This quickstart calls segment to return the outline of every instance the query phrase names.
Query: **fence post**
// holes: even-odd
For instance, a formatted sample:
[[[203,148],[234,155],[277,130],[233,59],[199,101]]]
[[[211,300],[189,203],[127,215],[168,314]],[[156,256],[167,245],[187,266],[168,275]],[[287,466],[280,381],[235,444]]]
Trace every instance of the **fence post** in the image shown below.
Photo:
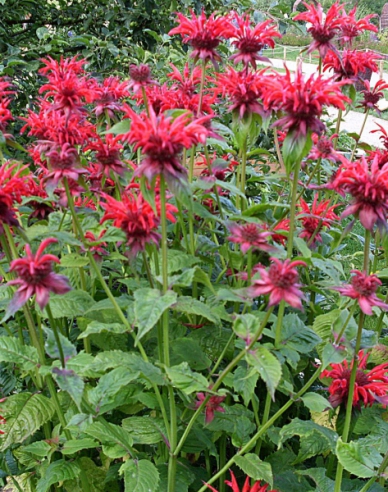
[[[380,70],[379,69],[380,79],[384,78],[383,77],[384,61],[385,60],[380,60],[379,64],[379,68]]]
[[[286,46],[284,46],[284,50],[283,57],[284,61],[286,61],[286,50],[287,50]]]
[[[312,61],[312,55],[310,52],[309,57],[309,62],[311,65]]]

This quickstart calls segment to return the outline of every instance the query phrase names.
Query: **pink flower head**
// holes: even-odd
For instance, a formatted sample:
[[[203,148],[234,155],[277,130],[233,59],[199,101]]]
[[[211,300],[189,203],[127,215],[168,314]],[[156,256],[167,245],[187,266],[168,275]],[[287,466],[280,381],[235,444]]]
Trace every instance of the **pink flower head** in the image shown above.
[[[251,477],[247,476],[242,490],[241,492],[278,492],[275,490],[268,490],[269,485],[267,484],[261,485],[261,482],[257,482],[252,486],[250,486],[250,478]],[[240,488],[233,472],[230,470],[231,477],[231,481],[225,480],[225,482],[232,490],[232,492],[240,492],[240,489]],[[206,484],[211,491],[215,492],[219,492],[215,488],[207,484]]]
[[[149,65],[143,64],[137,65],[131,64],[129,68],[130,81],[128,85],[128,88],[132,89],[135,93],[143,87],[155,84],[158,82],[151,78],[151,71]]]
[[[49,301],[50,292],[57,294],[64,294],[71,290],[69,282],[65,276],[57,274],[52,271],[53,267],[52,263],[60,263],[59,258],[51,254],[43,254],[43,251],[47,248],[49,244],[57,243],[57,239],[53,238],[48,238],[43,241],[34,255],[29,245],[25,245],[26,257],[17,259],[11,262],[10,270],[16,272],[18,278],[10,281],[7,285],[18,285],[19,287],[16,292],[8,307],[7,314],[10,316],[20,309],[33,295],[36,295],[36,301],[42,311]]]
[[[187,149],[198,143],[205,143],[208,131],[203,124],[209,117],[193,119],[193,114],[186,112],[175,118],[162,114],[157,117],[151,108],[149,117],[144,113],[139,115],[130,108],[126,106],[126,114],[131,120],[131,129],[123,138],[134,146],[134,151],[141,147],[145,157],[135,173],[137,175],[144,175],[150,183],[158,175],[163,175],[172,190],[175,184],[185,180],[187,172],[179,161],[179,156],[183,148]]]
[[[375,52],[369,51],[367,52],[355,50],[343,50],[340,58],[330,50],[324,58],[323,71],[329,70],[333,70],[334,74],[334,79],[338,81],[349,79],[347,83],[351,85],[352,81],[356,80],[363,74],[369,70],[373,72],[378,72],[378,67],[376,61],[382,57]]]
[[[342,165],[338,170],[330,186],[343,196],[347,193],[353,196],[353,201],[344,211],[341,215],[341,218],[346,217],[353,214],[358,217],[362,225],[371,232],[376,224],[384,230],[387,226],[388,200],[388,165],[386,164],[379,168],[377,156],[370,164],[363,156],[358,161],[351,162],[342,157]]]
[[[353,407],[360,409],[361,403],[363,403],[365,407],[370,406],[374,403],[381,403],[385,408],[388,404],[388,363],[379,365],[368,371],[366,367],[369,354],[364,355],[362,349],[358,354],[358,362],[353,399]],[[328,389],[330,395],[329,400],[334,409],[340,405],[345,407],[348,399],[350,376],[353,365],[353,361],[349,364],[346,360],[339,364],[331,364],[330,368],[323,371],[320,377],[333,379]]]
[[[319,136],[314,134],[313,139],[314,145],[309,154],[306,158],[312,160],[325,159],[329,160],[333,162],[338,162],[340,158],[339,155],[334,148],[332,143],[333,139],[338,137],[338,135],[334,134],[329,138],[323,135]]]
[[[297,136],[305,136],[309,131],[314,132],[320,135],[325,129],[325,125],[320,119],[323,112],[324,106],[332,106],[345,110],[344,102],[351,102],[341,91],[341,87],[347,83],[347,81],[336,82],[331,79],[327,79],[322,76],[311,75],[307,80],[303,76],[301,67],[299,65],[292,80],[290,72],[286,66],[286,75],[276,75],[271,78],[264,91],[264,108],[268,108],[273,103],[284,112],[285,116],[275,122],[273,126],[278,126],[295,132]]]
[[[85,173],[85,171],[79,167],[79,156],[77,150],[69,144],[65,143],[61,147],[54,145],[45,152],[45,155],[49,162],[50,171],[45,178],[48,182],[49,186],[56,186],[61,178],[65,177],[78,181],[79,175]]]
[[[327,52],[331,50],[335,52],[337,51],[332,41],[339,31],[344,21],[341,15],[343,11],[343,6],[337,2],[330,7],[326,15],[324,15],[322,6],[320,3],[316,4],[309,4],[302,2],[307,9],[307,11],[301,13],[294,17],[294,20],[303,20],[310,24],[311,24],[307,29],[314,39],[309,48],[308,53],[318,50],[321,58],[324,58]]]
[[[342,295],[357,300],[362,311],[367,315],[373,315],[372,307],[377,306],[384,311],[388,311],[388,305],[376,296],[377,289],[382,283],[375,274],[369,275],[367,273],[356,270],[352,270],[353,275],[350,284],[346,284],[340,287],[332,287],[332,289],[337,291]]]
[[[382,78],[376,82],[373,89],[371,89],[369,80],[364,80],[363,82],[365,86],[366,90],[360,91],[363,95],[363,100],[360,101],[360,105],[357,107],[363,107],[365,111],[375,109],[379,115],[380,111],[377,105],[380,99],[384,97],[384,93],[383,90],[388,89],[388,84]]]
[[[3,224],[6,224],[10,226],[18,226],[19,223],[15,215],[16,211],[14,207],[15,202],[21,202],[22,196],[28,195],[28,178],[23,176],[22,173],[25,169],[24,167],[17,169],[18,165],[5,162],[0,167],[0,234],[4,233]]]
[[[228,227],[231,235],[228,239],[230,241],[241,245],[241,250],[244,254],[251,248],[269,252],[274,251],[275,248],[267,242],[267,238],[272,236],[271,232],[264,231],[258,224],[253,223],[249,223],[241,225],[233,223]]]
[[[300,199],[300,207],[302,210],[298,217],[301,221],[303,226],[303,230],[299,236],[309,241],[311,237],[315,234],[315,241],[322,242],[322,238],[319,233],[316,233],[316,230],[320,231],[324,227],[329,227],[334,220],[339,220],[340,218],[333,212],[339,205],[335,205],[329,206],[330,200],[323,201],[318,204],[318,195],[316,194],[310,210],[309,205],[302,199]]]
[[[205,405],[205,423],[207,424],[211,423],[214,419],[214,412],[218,412],[223,413],[225,412],[224,408],[219,405],[225,400],[226,396],[211,396]],[[205,399],[207,395],[203,392],[199,392],[196,396],[197,396],[197,400],[195,403],[195,408],[199,407]]]
[[[267,69],[263,69],[257,72],[249,72],[245,71],[238,72],[229,66],[226,73],[218,73],[217,80],[216,92],[228,97],[233,104],[229,107],[229,111],[236,111],[241,119],[250,114],[255,113],[265,116],[269,115],[269,110],[265,111],[262,104],[259,101],[262,96],[263,87],[268,79],[264,74]]]
[[[357,6],[356,6],[347,14],[343,10],[342,15],[343,21],[341,25],[340,34],[339,38],[344,44],[347,43],[351,45],[354,38],[358,36],[363,32],[367,30],[378,33],[378,27],[369,22],[372,18],[377,17],[377,14],[371,14],[361,19],[357,20],[356,18]]]
[[[125,163],[121,160],[121,152],[123,147],[119,142],[121,135],[115,135],[108,133],[104,135],[104,141],[101,137],[97,136],[97,140],[91,141],[84,149],[84,151],[91,150],[95,151],[95,157],[100,170],[104,173],[106,177],[110,177],[110,172],[120,175],[122,175],[126,169]]]
[[[191,19],[185,16],[181,13],[177,13],[177,17],[180,25],[168,32],[170,36],[177,34],[181,34],[183,43],[189,44],[193,49],[191,56],[194,58],[195,62],[199,59],[204,60],[209,60],[214,64],[222,59],[216,50],[223,37],[225,39],[231,38],[234,34],[234,28],[227,16],[221,16],[216,18],[214,12],[208,19],[203,11],[199,16],[198,16],[191,10]]]
[[[291,262],[289,259],[282,261],[276,258],[271,258],[272,263],[268,270],[261,266],[258,270],[260,274],[260,279],[253,279],[252,286],[247,289],[249,297],[255,297],[270,294],[268,306],[278,305],[283,300],[293,307],[302,310],[302,300],[306,298],[300,289],[302,286],[299,282],[299,277],[296,266],[307,266],[305,262],[299,260]]]
[[[262,56],[258,53],[267,45],[274,49],[275,43],[274,38],[281,38],[281,34],[276,29],[276,27],[272,20],[269,19],[254,26],[252,30],[251,25],[251,21],[249,15],[245,14],[241,16],[235,13],[234,18],[237,25],[233,37],[233,38],[237,38],[231,42],[237,48],[238,52],[229,58],[236,64],[242,62],[246,68],[250,63],[256,70],[256,61],[270,61],[267,57]]]

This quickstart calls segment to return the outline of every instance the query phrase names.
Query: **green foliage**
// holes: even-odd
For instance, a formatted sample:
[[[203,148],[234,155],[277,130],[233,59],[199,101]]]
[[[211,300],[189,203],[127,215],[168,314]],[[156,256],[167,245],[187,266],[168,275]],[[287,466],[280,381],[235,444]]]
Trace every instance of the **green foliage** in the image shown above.
[[[132,460],[128,460],[120,469],[120,473],[124,475],[125,488],[125,492],[155,492],[158,490],[159,478],[159,472],[152,462],[145,460],[136,461]]]

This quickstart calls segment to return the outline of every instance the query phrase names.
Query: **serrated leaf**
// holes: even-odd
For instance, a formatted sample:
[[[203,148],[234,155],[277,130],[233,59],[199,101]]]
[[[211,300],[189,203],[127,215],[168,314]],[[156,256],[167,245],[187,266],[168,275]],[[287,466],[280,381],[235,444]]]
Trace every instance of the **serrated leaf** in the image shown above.
[[[104,413],[104,405],[108,404],[113,397],[124,387],[139,377],[140,373],[139,371],[135,372],[132,370],[122,366],[114,369],[101,377],[96,387],[90,390],[88,394],[88,398],[90,402],[96,410],[97,413]]]
[[[46,441],[37,441],[33,443],[23,447],[23,451],[42,458],[47,456],[49,452],[52,448]]]
[[[2,414],[6,419],[6,423],[2,428],[5,433],[0,439],[0,451],[3,451],[13,444],[19,443],[23,442],[26,438],[34,434],[42,425],[51,419],[54,413],[54,406],[50,399],[40,394],[33,394],[25,392],[10,396],[2,405]]]
[[[187,254],[179,250],[169,249],[167,253],[167,261],[168,273],[169,275],[177,272],[185,270],[193,266],[199,262],[198,258]],[[153,275],[156,275],[154,263],[151,266],[151,268]],[[162,258],[160,252],[159,257],[159,264],[161,264]]]
[[[265,347],[259,346],[246,355],[246,359],[249,365],[250,365],[255,369],[266,384],[267,388],[270,393],[273,399],[275,391],[280,381],[282,373],[281,365],[278,359],[267,349]]]
[[[169,291],[163,295],[158,289],[143,288],[135,291],[134,295],[135,301],[134,308],[136,320],[136,324],[138,328],[138,339],[140,339],[153,328],[166,310],[176,303],[177,299],[177,292]]]
[[[79,254],[67,254],[69,255],[62,256],[61,259],[61,266],[64,267],[74,268],[77,267],[79,268],[87,266],[89,264],[89,260],[87,257],[78,255]]]
[[[322,368],[325,369],[328,365],[333,363],[337,364],[342,362],[346,356],[346,350],[331,344],[326,344],[321,354],[322,358]]]
[[[213,326],[208,326],[191,331],[188,337],[188,339],[197,341],[207,356],[213,360],[215,360],[219,357],[230,340],[232,333],[230,329],[221,328],[215,330]],[[233,345],[229,342],[229,347],[225,355],[226,360],[233,357]]]
[[[186,337],[173,340],[170,345],[171,351],[171,365],[177,365],[182,362],[186,361],[192,369],[199,371],[206,369],[211,365],[211,360],[207,357],[197,341]]]
[[[341,438],[339,438],[336,447],[336,454],[340,462],[346,470],[355,475],[362,478],[368,478],[377,475],[377,469],[380,465],[383,458],[372,446],[362,446],[358,441],[352,441],[348,443],[344,443]]]
[[[90,438],[84,438],[75,440],[67,441],[66,441],[64,445],[60,450],[61,453],[65,455],[69,455],[74,454],[81,450],[86,449],[92,449],[97,447],[98,445],[97,441],[94,440]]]
[[[174,492],[188,492],[190,486],[194,481],[196,477],[195,475],[188,466],[178,466],[176,472],[176,479],[174,484],[175,488]],[[160,482],[158,492],[168,492],[168,465],[158,465],[157,468],[159,472],[160,476]]]
[[[98,321],[93,321],[89,323],[85,331],[81,333],[78,337],[78,339],[82,339],[87,337],[90,335],[103,332],[106,332],[118,334],[122,334],[127,332],[127,329],[125,325],[118,323],[102,323]]]
[[[94,438],[98,440],[103,444],[117,444],[121,445],[126,452],[130,454],[133,443],[133,440],[130,434],[120,426],[107,422],[94,422],[85,429],[84,432]]]
[[[58,385],[61,390],[68,392],[76,404],[80,412],[81,410],[81,403],[85,384],[81,377],[74,372],[73,370],[69,369],[65,369],[54,367],[52,371],[53,376]]]
[[[20,341],[16,338],[3,336],[0,339],[0,362],[10,362],[18,365],[26,371],[35,370],[39,362],[38,352],[35,347],[25,345],[21,345]]]
[[[203,391],[207,390],[208,386],[208,381],[203,375],[198,373],[191,370],[186,361],[179,365],[166,368],[167,375],[171,381],[173,386],[181,390],[186,394],[190,394],[194,392]]]
[[[326,476],[326,468],[310,468],[306,470],[297,470],[297,474],[310,477],[315,483],[317,487],[316,492],[334,492],[334,486],[335,482]]]
[[[130,417],[123,420],[122,423],[123,428],[129,432],[133,438],[135,444],[155,444],[160,442],[164,439],[166,439],[167,433],[162,420],[144,416],[142,417]]]
[[[174,310],[188,314],[191,314],[203,317],[215,324],[219,324],[220,320],[218,316],[214,313],[209,306],[202,302],[198,300],[191,297],[185,296],[180,296],[173,307]]]
[[[236,315],[235,320],[233,325],[233,329],[237,336],[245,340],[251,340],[260,327],[261,323],[257,316],[249,313],[240,315]]]
[[[130,128],[130,119],[125,119],[121,121],[112,126],[109,130],[106,131],[106,133],[117,135],[128,133]]]
[[[242,456],[236,456],[234,461],[243,471],[247,475],[256,481],[263,480],[270,485],[271,489],[273,485],[273,478],[271,464],[261,461],[257,455],[249,453]]]
[[[46,353],[50,356],[48,357],[59,359],[60,357],[60,353],[57,342],[55,338],[53,330],[49,328],[43,326],[42,329],[46,334],[45,347]],[[65,360],[77,355],[76,349],[74,345],[65,337],[60,333],[58,333],[62,348]]]
[[[258,373],[254,369],[250,369],[239,365],[234,374],[233,381],[233,386],[234,390],[241,394],[243,398],[245,406],[248,406],[256,387],[257,381],[259,377]]]
[[[134,460],[129,460],[123,464],[120,469],[120,473],[124,475],[125,492],[155,492],[158,490],[159,478],[159,472],[152,462],[145,460],[136,461]]]
[[[75,478],[80,474],[81,470],[76,462],[66,461],[62,459],[61,460],[57,460],[50,464],[46,469],[44,474],[38,481],[36,487],[36,492],[47,492],[51,485],[67,480],[70,480]]]
[[[322,412],[328,409],[331,409],[332,407],[329,401],[321,395],[317,393],[313,393],[309,392],[311,393],[306,393],[303,397],[302,395],[302,400],[307,407],[308,408],[312,411],[315,412]]]
[[[91,309],[95,302],[91,296],[86,292],[82,290],[72,290],[63,295],[55,295],[51,294],[50,299],[50,307],[54,318],[66,317],[71,318],[84,315],[87,310]]]

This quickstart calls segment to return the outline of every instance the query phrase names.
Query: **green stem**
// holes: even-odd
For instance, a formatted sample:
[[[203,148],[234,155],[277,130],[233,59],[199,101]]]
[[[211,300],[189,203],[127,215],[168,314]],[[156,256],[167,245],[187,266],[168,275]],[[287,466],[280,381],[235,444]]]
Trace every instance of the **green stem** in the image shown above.
[[[225,433],[223,433],[220,439],[219,453],[220,455],[219,461],[220,465],[219,466],[221,470],[225,465],[226,461],[226,450],[227,438]],[[219,480],[219,492],[225,492],[225,475],[220,475]]]
[[[57,325],[52,314],[51,308],[50,307],[48,303],[45,308],[50,322],[50,326],[54,334],[55,339],[60,356],[60,359],[62,368],[65,368],[65,361],[63,349],[59,335]]]
[[[147,116],[150,117],[150,113],[148,99],[146,93],[145,88],[143,85],[141,88],[143,100],[145,107]]]
[[[360,130],[359,137],[355,143],[354,147],[353,148],[351,156],[350,161],[353,161],[354,156],[356,151],[359,140],[360,140],[366,124],[367,119],[369,115],[369,107],[366,111],[364,119]]]
[[[337,147],[339,136],[340,128],[342,117],[342,109],[339,109],[338,111],[336,127],[334,134],[338,135],[333,141],[333,148],[336,149]]]
[[[334,343],[337,345],[338,345],[352,316],[355,310],[358,305],[358,303],[356,300],[350,309],[346,320],[345,321],[343,326]]]
[[[283,171],[285,170],[285,167],[283,158],[280,147],[277,130],[275,127],[273,134],[274,132],[274,141],[277,155],[279,162],[280,165]]]
[[[295,227],[296,217],[295,218],[296,213],[297,199],[297,190],[299,177],[300,165],[299,161],[295,164],[294,173],[292,187],[292,191],[290,211],[290,216],[289,233],[287,245],[287,257],[290,258],[292,257],[293,247],[293,239]]]
[[[205,58],[202,62],[202,69],[200,85],[199,99],[197,113],[197,118],[201,115],[203,99],[204,92],[204,88],[206,76],[206,65],[207,61]]]
[[[274,341],[275,348],[279,348],[280,343],[281,339],[281,333],[283,320],[285,309],[285,302],[283,298],[280,303],[277,317],[277,321],[275,331],[275,343]]]
[[[249,345],[246,346],[228,365],[219,376],[216,381],[212,388],[212,392],[216,392],[225,378],[233,369],[238,363],[253,347],[257,341],[260,337],[273,311],[274,307],[273,306],[267,311],[266,315],[257,331],[253,337]],[[208,394],[201,404],[197,409],[190,420],[175,450],[175,454],[178,454],[181,449],[195,422],[198,417],[202,412],[203,409],[210,398],[212,394]]]
[[[351,421],[353,408],[353,401],[355,386],[358,364],[358,354],[360,349],[361,343],[362,330],[364,324],[365,314],[361,311],[359,319],[357,334],[351,371],[349,383],[349,389],[346,410],[344,427],[342,435],[342,442],[347,443],[349,438]],[[367,230],[365,235],[364,254],[364,271],[368,274],[369,266],[369,257],[370,237],[371,233]],[[341,492],[342,479],[343,473],[343,468],[342,463],[338,462],[336,474],[334,492]]]
[[[244,197],[246,196],[246,175],[247,153],[247,147],[248,135],[245,135],[245,136],[243,140],[241,152],[241,159],[242,157],[241,163],[240,186],[240,190]],[[242,198],[241,203],[241,209],[242,213],[245,209],[246,205],[246,198]]]
[[[269,415],[271,407],[272,400],[271,396],[269,392],[267,392],[265,403],[265,404],[262,421],[261,426],[262,424],[262,426],[266,424],[269,418]],[[260,454],[261,447],[262,441],[262,439],[258,439],[256,446],[255,453],[258,457]]]
[[[267,431],[286,410],[305,393],[319,376],[321,372],[321,367],[318,367],[316,371],[305,385],[299,391],[295,396],[288,401],[270,418],[250,440],[247,444],[246,444],[226,463],[224,467],[220,470],[207,482],[211,485],[213,483],[234,464],[236,457],[241,456],[251,449],[258,439],[262,437]],[[204,492],[207,490],[207,486],[205,485],[197,492]]]

